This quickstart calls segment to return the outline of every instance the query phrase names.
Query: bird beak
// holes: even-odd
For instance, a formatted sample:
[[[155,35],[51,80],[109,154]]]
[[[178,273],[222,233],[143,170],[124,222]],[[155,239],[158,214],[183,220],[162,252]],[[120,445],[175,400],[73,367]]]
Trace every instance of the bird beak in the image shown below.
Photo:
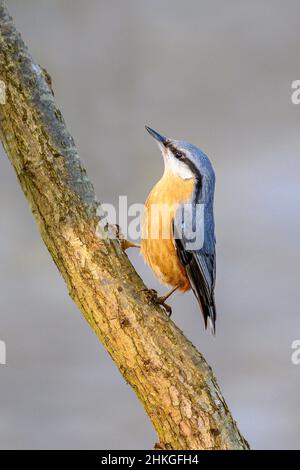
[[[163,145],[164,146],[166,145],[169,140],[169,139],[164,136],[160,134],[156,131],[147,126],[145,126],[145,128],[149,133],[158,143]]]

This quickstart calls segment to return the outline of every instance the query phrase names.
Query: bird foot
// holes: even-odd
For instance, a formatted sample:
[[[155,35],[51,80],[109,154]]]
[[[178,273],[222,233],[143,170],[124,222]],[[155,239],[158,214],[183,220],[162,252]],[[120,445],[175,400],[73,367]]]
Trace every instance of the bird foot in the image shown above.
[[[156,290],[154,289],[144,289],[142,290],[146,292],[146,295],[150,301],[158,305],[161,305],[164,309],[169,318],[170,316],[171,318],[172,310],[171,306],[166,303],[165,304],[166,296],[158,296],[158,294]]]
[[[125,251],[129,248],[134,248],[132,247],[139,248],[141,247],[141,245],[130,241],[125,239],[119,239],[120,243],[123,250]]]
[[[120,227],[118,224],[116,224],[112,227],[114,227],[116,234],[116,236],[120,243],[122,249],[125,251],[129,248],[133,247],[140,248],[140,244],[135,243],[125,239]]]

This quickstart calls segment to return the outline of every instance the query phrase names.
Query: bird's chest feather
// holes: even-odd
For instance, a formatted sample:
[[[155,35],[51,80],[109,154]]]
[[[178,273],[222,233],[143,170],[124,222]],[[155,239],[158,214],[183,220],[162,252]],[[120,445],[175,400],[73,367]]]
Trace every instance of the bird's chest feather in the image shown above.
[[[189,201],[194,188],[194,178],[184,180],[170,172],[165,172],[162,178],[154,187],[149,195],[145,205],[145,212],[143,222],[141,252],[144,258],[161,282],[173,286],[177,286],[184,291],[189,289],[190,285],[184,268],[181,264],[177,255],[172,234],[172,224],[176,210],[180,204]]]

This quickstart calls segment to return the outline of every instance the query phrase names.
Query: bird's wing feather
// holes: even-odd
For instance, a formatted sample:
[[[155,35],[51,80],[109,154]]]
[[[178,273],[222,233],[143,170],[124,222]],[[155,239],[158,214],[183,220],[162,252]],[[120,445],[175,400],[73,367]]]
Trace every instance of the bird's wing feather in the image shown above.
[[[190,281],[192,289],[199,303],[204,318],[205,326],[207,326],[207,321],[209,318],[212,328],[215,333],[216,310],[214,298],[214,293],[216,266],[215,242],[209,244],[204,240],[203,248],[195,250],[190,249],[187,241],[189,238],[189,234],[187,234],[187,228],[183,221],[181,223],[182,229],[181,234],[179,237],[178,224],[173,222],[173,237],[178,256],[183,266],[185,267],[187,275]]]

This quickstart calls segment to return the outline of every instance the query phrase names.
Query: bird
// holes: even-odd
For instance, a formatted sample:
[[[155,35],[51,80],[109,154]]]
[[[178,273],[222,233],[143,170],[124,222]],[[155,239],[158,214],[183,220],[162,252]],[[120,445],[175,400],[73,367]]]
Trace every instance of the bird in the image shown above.
[[[158,279],[164,284],[173,288],[166,295],[158,297],[156,291],[151,290],[157,302],[166,308],[167,313],[171,314],[172,310],[166,301],[177,289],[183,293],[192,289],[200,307],[206,329],[209,321],[213,335],[216,330],[216,308],[214,295],[216,275],[216,262],[214,210],[215,173],[209,158],[197,147],[185,141],[169,139],[148,126],[144,127],[157,142],[162,154],[164,162],[164,171],[161,178],[152,189],[146,201],[142,225],[142,234],[140,247],[142,256]],[[202,242],[194,245],[191,241],[198,238]],[[197,207],[201,208],[202,212],[196,211]]]

